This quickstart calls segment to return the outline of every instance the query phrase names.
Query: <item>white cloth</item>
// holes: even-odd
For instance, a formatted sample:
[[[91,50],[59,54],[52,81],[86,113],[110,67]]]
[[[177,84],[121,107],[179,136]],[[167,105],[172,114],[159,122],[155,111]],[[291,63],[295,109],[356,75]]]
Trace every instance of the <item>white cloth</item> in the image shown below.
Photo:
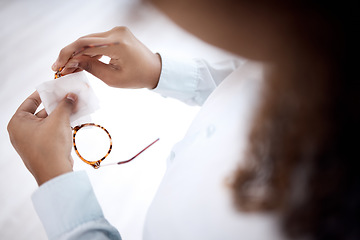
[[[239,65],[232,62],[228,64],[223,63],[219,69],[211,67],[208,63],[198,60],[183,64],[175,62],[163,57],[163,68],[159,85],[154,91],[166,96],[173,96],[190,104],[200,104],[207,100],[189,129],[184,139],[174,147],[168,160],[168,169],[148,212],[144,228],[144,240],[194,239],[198,240],[225,239],[260,239],[277,240],[284,239],[278,228],[277,215],[261,213],[246,214],[235,211],[232,201],[232,193],[227,183],[234,171],[241,162],[253,113],[258,104],[262,78],[262,68],[260,64],[248,63],[243,65],[227,77],[225,77]],[[34,205],[46,229],[49,236],[65,236],[69,239],[78,239],[79,230],[82,234],[92,233],[96,231],[104,232],[112,236],[107,239],[116,239],[116,231],[105,223],[99,227],[95,222],[103,220],[98,204],[92,203],[82,205],[77,201],[68,200],[72,198],[81,199],[85,196],[91,195],[88,201],[96,201],[90,188],[90,184],[80,173],[70,173],[65,176],[61,176],[42,185],[33,196]],[[58,201],[66,201],[69,206],[59,212],[53,209],[58,206],[50,204],[55,196]],[[68,188],[68,179],[73,179],[71,184],[76,185],[81,181],[87,191],[75,186]],[[67,213],[66,209],[76,208],[76,216]],[[91,218],[87,217],[91,211],[97,217]],[[80,222],[70,230],[67,224],[74,224]],[[217,87],[221,80],[219,76],[226,79]],[[75,221],[79,219],[86,219],[86,224],[82,221]],[[208,97],[215,88],[216,90]]]
[[[70,117],[70,122],[72,127],[73,127],[79,124],[79,121],[90,121],[90,114],[96,111],[99,107],[99,102],[93,90],[90,85],[85,73],[83,71],[71,74],[49,81],[43,83],[36,88],[39,93],[41,99],[45,109],[49,115],[56,107],[61,100],[65,97],[67,93],[73,93],[78,96],[78,100],[75,111]]]

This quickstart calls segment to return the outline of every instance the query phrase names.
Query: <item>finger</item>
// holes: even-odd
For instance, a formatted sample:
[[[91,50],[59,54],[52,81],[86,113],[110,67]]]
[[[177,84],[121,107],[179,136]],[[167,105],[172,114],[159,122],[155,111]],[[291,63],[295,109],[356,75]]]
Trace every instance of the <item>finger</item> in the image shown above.
[[[76,73],[84,70],[80,68],[66,68],[60,73],[64,76],[69,74]]]
[[[79,68],[79,64],[78,60],[72,59],[70,59],[63,68],[60,73],[62,74],[60,75],[65,75],[76,72]]]
[[[43,109],[39,111],[36,115],[38,118],[46,118],[48,115],[45,109]]]
[[[64,67],[61,72],[62,75],[66,75],[72,73],[78,72],[84,70],[80,68],[79,67],[79,62],[81,61],[81,57],[77,56],[69,60]],[[103,56],[101,55],[97,55],[93,57],[90,57],[94,59],[97,60],[99,59]]]
[[[82,69],[92,74],[103,81],[107,84],[111,86],[115,85],[116,78],[113,76],[117,73],[117,69],[114,66],[110,64],[106,64],[94,58],[93,58],[86,56],[80,56],[82,57],[77,57],[76,60],[78,63],[78,68]],[[71,60],[75,62],[75,59]]]
[[[120,43],[118,42],[107,42],[109,43],[95,44],[90,44],[85,46],[73,53],[73,57],[78,55],[79,54],[84,54],[84,51],[88,49],[93,49],[94,51],[94,53],[90,54],[85,54],[92,57],[98,55],[102,55],[100,51],[100,53],[96,53],[96,50],[103,48],[107,48],[111,46],[117,45]]]
[[[87,61],[81,62],[79,63],[79,67],[85,70],[101,80],[105,83],[110,86],[115,86],[116,84],[116,74],[118,73],[118,69],[113,65],[109,64],[106,64],[98,60],[92,59]]]
[[[52,68],[53,71],[57,71],[60,67],[62,67],[67,63],[69,59],[83,50],[87,48],[86,47],[99,45],[106,44],[110,43],[110,40],[105,38],[97,37],[89,37],[87,38],[80,38],[74,42],[70,44],[61,50],[57,59],[53,65]]]
[[[92,57],[98,55],[107,56],[114,59],[118,59],[118,51],[115,50],[116,46],[120,44],[119,42],[110,42],[112,43],[105,44],[88,46],[88,47],[82,49],[82,51],[77,54],[80,54],[90,56]]]
[[[17,111],[20,112],[27,112],[33,114],[34,114],[37,109],[41,103],[41,100],[38,92],[36,91],[30,95],[19,107]]]
[[[77,100],[77,95],[73,93],[68,93],[65,97],[57,106],[54,111],[50,114],[49,118],[54,119],[57,121],[63,122],[70,123],[70,116],[73,112],[75,108]]]

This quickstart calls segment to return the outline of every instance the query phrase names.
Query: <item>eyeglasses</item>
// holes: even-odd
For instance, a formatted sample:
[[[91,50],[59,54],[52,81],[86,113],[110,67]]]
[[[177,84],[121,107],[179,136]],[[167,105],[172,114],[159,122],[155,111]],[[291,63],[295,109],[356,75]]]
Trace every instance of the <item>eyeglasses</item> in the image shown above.
[[[73,146],[76,153],[79,158],[84,162],[90,165],[96,169],[98,169],[103,160],[109,155],[112,149],[112,139],[110,133],[103,127],[97,124],[93,123],[85,123],[74,127],[72,127],[73,133]],[[84,128],[85,127],[96,127],[102,129],[107,135],[109,139],[109,148],[107,152],[103,157],[98,160],[94,161],[90,161],[86,159],[79,153],[78,148],[76,144],[76,135],[80,130]],[[131,158],[127,160],[117,162],[113,163],[102,164],[101,166],[119,165],[122,164],[127,163],[131,161],[137,157],[147,149],[158,141],[159,141],[159,138],[158,138],[143,149]],[[55,74],[55,79],[56,79],[62,76],[60,72],[61,72],[62,68],[60,68]]]
[[[86,123],[81,125],[73,127],[73,143],[74,149],[79,158],[84,162],[92,166],[96,169],[99,168],[101,163],[110,153],[112,149],[112,139],[109,132],[103,127],[99,125],[92,123]],[[87,126],[92,127],[97,127],[105,131],[109,138],[109,148],[106,154],[100,159],[95,161],[91,161],[87,160],[80,154],[76,145],[76,135],[78,131]],[[127,160],[111,163],[101,165],[102,166],[118,165],[130,162],[151,146],[158,141],[159,141],[159,138],[158,138],[135,155],[131,158]]]

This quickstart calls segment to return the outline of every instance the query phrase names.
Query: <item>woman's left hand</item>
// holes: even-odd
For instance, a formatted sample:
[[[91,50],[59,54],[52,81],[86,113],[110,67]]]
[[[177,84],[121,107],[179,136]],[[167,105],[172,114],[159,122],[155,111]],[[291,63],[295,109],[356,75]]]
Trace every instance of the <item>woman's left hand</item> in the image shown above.
[[[25,165],[35,178],[39,185],[59,175],[72,171],[73,165],[73,160],[71,156],[72,141],[70,122],[69,118],[76,104],[77,96],[71,93],[67,94],[65,98],[61,101],[55,110],[48,116],[44,109],[36,114],[35,113],[41,102],[38,92],[35,92],[25,100],[18,109],[8,124],[8,130],[11,142],[23,161]]]

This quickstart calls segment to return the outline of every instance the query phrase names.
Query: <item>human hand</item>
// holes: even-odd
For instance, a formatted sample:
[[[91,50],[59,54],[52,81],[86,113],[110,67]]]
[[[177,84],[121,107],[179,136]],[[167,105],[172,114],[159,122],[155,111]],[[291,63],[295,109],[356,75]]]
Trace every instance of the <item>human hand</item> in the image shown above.
[[[56,71],[62,66],[61,74],[65,75],[82,70],[86,70],[103,81],[110,86],[114,87],[129,88],[147,88],[152,89],[156,87],[159,80],[161,69],[161,60],[159,55],[153,53],[137,39],[134,36],[126,27],[116,27],[109,31],[88,35],[80,38],[74,42],[62,49],[56,61],[52,66],[52,70]],[[108,65],[98,60],[103,56],[107,56],[111,59]]]
[[[11,142],[15,149],[22,159],[25,165],[35,178],[39,186],[45,182],[59,175],[72,171],[73,165],[73,160],[71,156],[72,140],[72,133],[69,118],[76,104],[77,96],[71,93],[66,96],[59,104],[55,110],[48,116],[44,109],[34,114],[41,102],[38,92],[35,92],[25,100],[18,109],[8,124],[8,130]]]

